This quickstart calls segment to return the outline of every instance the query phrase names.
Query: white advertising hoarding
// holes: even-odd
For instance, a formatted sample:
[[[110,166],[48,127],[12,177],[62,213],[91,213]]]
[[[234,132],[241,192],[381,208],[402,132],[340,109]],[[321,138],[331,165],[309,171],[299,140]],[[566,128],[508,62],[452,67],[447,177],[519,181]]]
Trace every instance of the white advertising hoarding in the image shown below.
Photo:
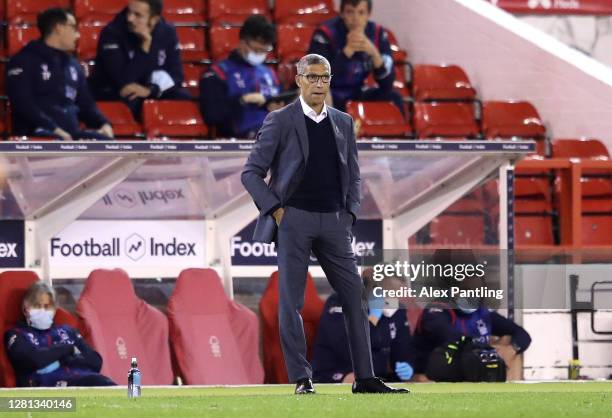
[[[76,278],[87,277],[92,270],[99,268],[121,268],[127,271],[131,277],[176,277],[182,269],[194,267],[205,267],[205,225],[203,221],[108,221],[78,220],[50,240],[49,246],[49,255],[51,274],[53,278]]]

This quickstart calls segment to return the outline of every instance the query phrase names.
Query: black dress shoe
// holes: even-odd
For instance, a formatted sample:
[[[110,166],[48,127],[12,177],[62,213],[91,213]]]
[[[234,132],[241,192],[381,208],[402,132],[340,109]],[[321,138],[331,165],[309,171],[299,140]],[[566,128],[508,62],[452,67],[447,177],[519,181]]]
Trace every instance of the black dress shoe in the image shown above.
[[[403,388],[394,388],[387,385],[379,378],[373,377],[374,378],[362,379],[358,379],[353,383],[352,388],[352,393],[406,393],[404,394],[410,393],[410,390]]]
[[[315,390],[311,379],[307,378],[304,378],[297,381],[295,390],[295,394],[301,395],[302,394],[314,394]]]

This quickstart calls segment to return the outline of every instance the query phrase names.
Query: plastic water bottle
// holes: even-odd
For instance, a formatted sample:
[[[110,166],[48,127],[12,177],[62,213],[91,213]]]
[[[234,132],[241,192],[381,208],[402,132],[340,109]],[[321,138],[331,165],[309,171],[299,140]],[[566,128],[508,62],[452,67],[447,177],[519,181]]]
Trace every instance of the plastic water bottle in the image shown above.
[[[137,358],[133,357],[131,360],[131,367],[128,373],[128,398],[136,398],[141,396],[141,373],[138,367],[137,362]]]

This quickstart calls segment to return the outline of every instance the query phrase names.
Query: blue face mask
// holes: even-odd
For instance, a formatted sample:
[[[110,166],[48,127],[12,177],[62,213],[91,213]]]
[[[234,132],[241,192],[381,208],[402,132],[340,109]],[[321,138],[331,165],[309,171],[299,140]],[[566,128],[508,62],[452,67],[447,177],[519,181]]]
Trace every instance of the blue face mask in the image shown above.
[[[27,319],[29,325],[34,328],[41,330],[45,330],[49,329],[52,325],[55,314],[55,310],[35,309],[29,309]]]

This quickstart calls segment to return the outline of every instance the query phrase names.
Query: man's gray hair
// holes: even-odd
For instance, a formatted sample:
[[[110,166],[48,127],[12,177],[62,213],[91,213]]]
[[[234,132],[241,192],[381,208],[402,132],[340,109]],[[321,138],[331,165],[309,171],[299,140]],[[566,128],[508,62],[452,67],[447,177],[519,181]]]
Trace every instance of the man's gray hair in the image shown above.
[[[330,73],[331,75],[331,66],[328,60],[324,57],[320,55],[316,54],[309,54],[304,56],[298,61],[297,66],[297,75],[301,75],[305,73],[307,66],[320,64],[325,65]]]
[[[39,280],[31,285],[27,291],[22,302],[23,306],[31,306],[36,303],[37,299],[40,294],[48,294],[55,305],[55,293],[53,289],[50,285],[45,282]]]

